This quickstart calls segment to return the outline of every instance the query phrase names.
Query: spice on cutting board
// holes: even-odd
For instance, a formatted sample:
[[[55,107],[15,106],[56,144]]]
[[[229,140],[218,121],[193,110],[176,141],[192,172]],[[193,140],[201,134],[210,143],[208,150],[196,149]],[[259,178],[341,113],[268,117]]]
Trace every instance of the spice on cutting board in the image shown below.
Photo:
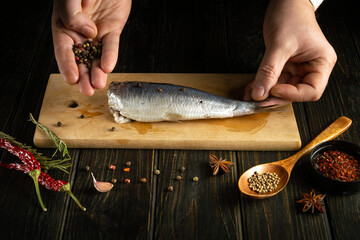
[[[317,171],[323,175],[327,177],[331,178],[335,180],[347,182],[360,180],[360,165],[358,160],[356,160],[354,156],[345,152],[334,149],[324,151],[320,156],[316,158],[314,166]]]

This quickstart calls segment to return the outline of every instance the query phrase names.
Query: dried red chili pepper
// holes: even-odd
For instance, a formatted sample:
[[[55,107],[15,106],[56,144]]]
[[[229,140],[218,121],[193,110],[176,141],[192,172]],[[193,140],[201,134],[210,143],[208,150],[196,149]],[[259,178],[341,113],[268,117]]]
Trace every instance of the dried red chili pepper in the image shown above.
[[[0,162],[0,166],[9,169],[13,169],[21,171],[30,176],[34,180],[35,187],[39,202],[43,210],[47,211],[43,203],[40,193],[39,187],[39,183],[43,185],[46,188],[53,191],[63,191],[70,195],[82,210],[84,211],[87,209],[82,206],[78,200],[73,194],[70,189],[70,184],[64,181],[60,180],[55,180],[46,173],[41,172],[41,168],[40,164],[36,159],[31,152],[18,146],[13,145],[5,139],[0,139],[0,147],[6,150],[19,158],[24,164],[14,163],[5,164]]]
[[[77,199],[71,191],[70,188],[70,183],[60,180],[56,180],[54,179],[46,173],[42,172],[41,172],[39,177],[38,179],[40,184],[42,185],[49,190],[55,191],[66,192],[77,204],[83,211],[86,211],[86,208],[82,206],[78,199]]]
[[[12,154],[18,157],[23,163],[24,164],[13,163],[15,164],[2,164],[1,162],[1,166],[6,168],[10,168],[21,171],[27,174],[33,179],[37,196],[40,204],[43,210],[43,211],[47,211],[46,207],[45,207],[41,197],[39,188],[38,179],[41,172],[41,168],[40,164],[35,158],[31,152],[27,150],[11,144],[11,143],[4,139],[0,139],[0,147],[6,150]]]

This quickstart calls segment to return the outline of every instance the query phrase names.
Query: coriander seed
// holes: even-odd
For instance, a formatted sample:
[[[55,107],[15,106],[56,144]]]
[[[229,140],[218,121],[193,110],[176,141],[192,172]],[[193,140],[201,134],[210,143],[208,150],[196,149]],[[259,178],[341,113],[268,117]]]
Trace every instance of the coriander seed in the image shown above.
[[[160,170],[156,169],[158,170],[155,170],[155,173],[154,171],[155,175],[160,175]]]
[[[195,182],[196,182],[200,179],[196,176],[195,177],[194,176],[192,180]]]

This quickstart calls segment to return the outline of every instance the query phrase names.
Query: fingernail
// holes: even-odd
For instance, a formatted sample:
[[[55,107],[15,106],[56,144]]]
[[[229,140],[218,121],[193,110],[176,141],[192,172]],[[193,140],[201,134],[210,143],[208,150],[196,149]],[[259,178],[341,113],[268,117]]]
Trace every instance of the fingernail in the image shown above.
[[[87,37],[94,37],[95,33],[94,29],[92,29],[92,28],[88,26],[84,26],[82,29],[82,34],[86,36]]]
[[[253,98],[258,98],[263,96],[265,91],[264,87],[259,85],[255,85],[255,86],[252,91],[252,94],[251,94]]]

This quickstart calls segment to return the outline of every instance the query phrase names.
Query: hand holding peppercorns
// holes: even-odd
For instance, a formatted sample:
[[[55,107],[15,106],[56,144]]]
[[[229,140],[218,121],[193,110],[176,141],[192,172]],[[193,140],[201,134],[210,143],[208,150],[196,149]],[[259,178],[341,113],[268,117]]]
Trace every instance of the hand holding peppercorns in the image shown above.
[[[94,94],[95,89],[100,89],[105,87],[107,79],[107,74],[113,70],[116,64],[118,56],[119,42],[120,35],[129,15],[131,6],[131,0],[104,0],[100,1],[96,0],[89,2],[66,0],[62,1],[58,0],[54,0],[52,19],[52,31],[55,55],[61,75],[68,84],[77,84],[80,92],[86,95],[90,96]],[[75,52],[77,45],[86,43],[93,43],[93,47],[98,49],[101,42],[101,56],[87,53],[82,53],[78,56]],[[77,64],[82,60],[84,64]],[[90,64],[86,63],[90,60]]]

